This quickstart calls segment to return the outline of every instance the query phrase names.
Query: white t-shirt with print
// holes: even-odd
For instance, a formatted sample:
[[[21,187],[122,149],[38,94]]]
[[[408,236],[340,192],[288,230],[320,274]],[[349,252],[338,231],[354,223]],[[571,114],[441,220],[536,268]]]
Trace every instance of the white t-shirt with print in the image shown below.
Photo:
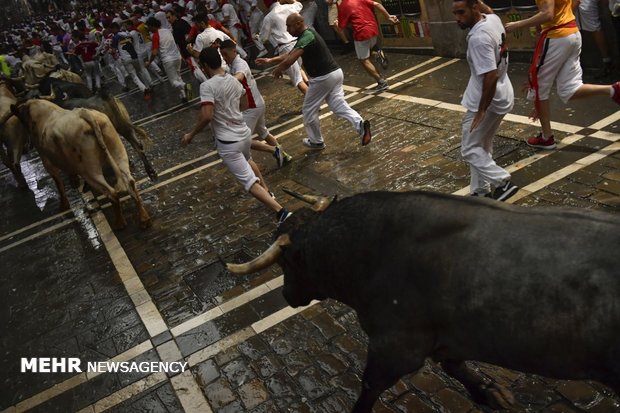
[[[211,124],[215,138],[221,141],[230,142],[234,142],[241,141],[248,138],[250,131],[245,122],[242,113],[239,108],[240,98],[245,94],[245,90],[239,81],[228,73],[221,75],[217,75],[207,80],[200,85],[200,93],[201,105],[214,105],[214,114]]]
[[[499,114],[505,114],[512,110],[514,102],[514,91],[507,74],[508,62],[508,54],[505,41],[506,35],[504,27],[499,17],[493,14],[487,15],[483,14],[481,19],[470,31],[467,36],[467,59],[471,72],[469,82],[462,99],[461,103],[468,111],[477,112],[482,95],[483,82],[484,74],[497,69],[498,77],[495,94],[491,103],[487,110]]]

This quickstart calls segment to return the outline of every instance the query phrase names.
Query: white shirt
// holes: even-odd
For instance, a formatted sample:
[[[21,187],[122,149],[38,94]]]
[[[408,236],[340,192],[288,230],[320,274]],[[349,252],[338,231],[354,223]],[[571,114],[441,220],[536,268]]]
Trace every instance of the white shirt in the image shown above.
[[[211,123],[212,128],[215,138],[221,141],[230,142],[237,142],[248,138],[250,131],[245,122],[242,113],[239,108],[240,99],[245,93],[244,89],[239,81],[228,73],[223,75],[217,75],[207,80],[200,85],[200,91],[201,105],[214,105],[214,114]]]
[[[307,26],[313,28],[313,24],[315,20],[318,11],[318,7],[315,0],[308,0],[303,3],[303,8],[300,13],[304,20]]]
[[[219,40],[221,44],[224,40],[228,40],[231,38],[224,33],[212,27],[208,27],[196,36],[195,43],[193,49],[199,52],[205,48],[210,47],[217,40]]]
[[[233,76],[238,73],[242,73],[246,79],[242,83],[248,97],[249,108],[260,107],[265,106],[264,100],[258,88],[249,66],[247,62],[238,55],[237,55],[230,66],[230,72]]]
[[[167,29],[160,28],[157,32],[159,39],[159,57],[162,63],[181,59],[181,56],[171,31]]]
[[[161,11],[157,11],[154,15],[155,18],[161,22],[161,28],[166,29],[171,29],[171,24],[167,21],[166,17],[166,13],[164,11],[160,10]]]
[[[504,114],[511,111],[514,103],[514,91],[507,74],[508,62],[508,53],[505,44],[505,38],[506,34],[502,23],[499,17],[493,14],[487,15],[483,14],[481,20],[473,26],[467,36],[467,58],[471,73],[468,85],[464,93],[461,104],[469,111],[478,112],[480,100],[481,100],[484,74],[497,69],[498,77],[495,94],[491,103],[487,110],[499,114]]]
[[[225,24],[227,28],[231,28],[235,26],[239,21],[237,14],[232,4],[227,3],[221,6],[221,11],[223,18],[223,19],[228,18],[228,20]]]
[[[293,13],[298,13],[302,10],[303,6],[301,3],[296,1],[294,4],[281,4],[277,2],[274,3],[270,11],[265,17],[261,26],[259,38],[264,44],[267,40],[275,47],[293,42],[293,41],[297,39],[289,34],[286,27],[286,20],[289,15]]]

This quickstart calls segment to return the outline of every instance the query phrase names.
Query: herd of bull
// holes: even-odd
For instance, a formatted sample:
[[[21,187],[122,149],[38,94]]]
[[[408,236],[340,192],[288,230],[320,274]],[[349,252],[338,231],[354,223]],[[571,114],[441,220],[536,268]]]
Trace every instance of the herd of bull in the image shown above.
[[[419,370],[427,357],[439,362],[446,373],[460,381],[476,401],[509,409],[516,401],[508,389],[464,363],[470,359],[563,379],[594,379],[620,393],[620,217],[606,213],[568,208],[525,208],[473,197],[461,197],[425,192],[367,192],[339,201],[286,191],[314,206],[297,211],[278,228],[273,246],[248,264],[228,264],[231,273],[254,273],[277,262],[284,272],[284,297],[292,307],[306,306],[313,300],[333,298],[354,308],[369,339],[367,366],[364,373],[362,391],[353,409],[354,413],[369,413],[380,394],[405,374]],[[60,171],[80,176],[95,190],[106,195],[114,205],[117,228],[126,224],[121,212],[119,193],[128,191],[137,204],[140,225],[147,228],[151,221],[138,193],[120,136],[124,137],[139,154],[151,180],[158,178],[143,151],[148,138],[143,129],[132,124],[121,101],[102,92],[95,96],[83,85],[45,75],[37,84],[42,98],[17,102],[10,80],[0,81],[0,137],[8,152],[0,144],[0,155],[21,186],[26,185],[18,162],[26,142],[31,142],[59,189],[62,208],[69,208]],[[108,167],[114,171],[115,182],[112,186],[102,173]]]
[[[37,98],[17,101],[16,94],[17,85],[14,79],[0,79],[0,156],[2,161],[13,174],[20,187],[28,188],[20,166],[21,155],[28,143],[37,149],[43,164],[57,186],[61,200],[61,209],[69,209],[69,204],[60,172],[64,171],[71,176],[80,176],[93,189],[109,198],[114,208],[116,228],[123,228],[126,224],[120,205],[120,194],[127,191],[137,203],[140,226],[149,227],[150,218],[137,191],[135,181],[130,172],[128,157],[120,138],[125,138],[138,154],[150,179],[157,180],[157,174],[145,154],[145,147],[150,141],[145,131],[131,122],[128,112],[120,100],[101,89],[95,96],[88,87],[68,72],[42,63],[34,67],[42,67],[46,72],[37,76],[29,65],[25,67],[26,85],[32,86],[32,77],[36,78]],[[112,186],[103,174],[110,167],[114,174]]]

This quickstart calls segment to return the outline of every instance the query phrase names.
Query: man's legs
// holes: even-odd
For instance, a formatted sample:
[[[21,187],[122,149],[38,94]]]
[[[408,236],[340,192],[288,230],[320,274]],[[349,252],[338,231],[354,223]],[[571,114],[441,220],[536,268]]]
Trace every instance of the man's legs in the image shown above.
[[[327,75],[330,77],[325,82],[325,86],[330,88],[329,92],[326,97],[327,104],[334,114],[349,121],[358,133],[361,133],[363,119],[360,114],[351,108],[346,101],[344,97],[344,92],[342,87],[343,81],[343,73],[341,69],[339,69]]]
[[[326,97],[331,92],[331,87],[328,80],[328,75],[318,78],[310,79],[310,86],[305,95],[302,108],[303,122],[308,138],[311,143],[319,144],[323,143],[323,137],[321,136],[319,116],[320,105]]]
[[[217,143],[217,149],[223,162],[228,169],[244,187],[244,189],[254,196],[258,200],[267,206],[275,212],[282,210],[282,206],[273,198],[261,183],[263,181],[260,177],[260,172],[257,166],[251,159],[249,154],[250,150],[250,137],[248,136],[246,140],[230,144]],[[256,175],[255,170],[258,171],[259,176]]]
[[[377,83],[376,91],[381,91],[388,88],[387,82],[383,79],[375,66],[370,59],[371,55],[371,50],[376,44],[377,38],[376,36],[363,41],[354,41],[355,48],[357,57],[360,63],[365,70]]]
[[[510,180],[510,174],[505,170],[497,165],[492,157],[492,151],[493,139],[504,116],[490,112],[487,112],[481,123],[474,131],[470,131],[472,122],[477,113],[468,111],[463,118],[462,127],[462,134],[461,153],[464,159],[470,166],[471,179],[470,180],[470,191],[472,194],[483,195],[489,194],[491,190],[490,185],[496,187],[500,186]]]

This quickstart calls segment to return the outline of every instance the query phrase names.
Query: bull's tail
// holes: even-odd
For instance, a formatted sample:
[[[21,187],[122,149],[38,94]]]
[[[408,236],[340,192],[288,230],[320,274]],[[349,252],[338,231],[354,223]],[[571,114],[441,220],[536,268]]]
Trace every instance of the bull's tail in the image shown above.
[[[87,109],[78,109],[78,115],[89,124],[94,133],[98,144],[105,155],[117,179],[117,188],[121,188],[128,191],[125,175],[121,172],[119,165],[112,156],[105,142],[99,125],[92,116]]]
[[[144,150],[148,149],[151,146],[152,142],[146,133],[143,128],[136,126],[131,122],[129,114],[126,109],[126,108],[119,99],[115,97],[108,94],[106,90],[101,90],[100,95],[103,99],[109,102],[111,109],[119,119],[123,119],[132,129],[135,134],[140,140],[142,144]]]

